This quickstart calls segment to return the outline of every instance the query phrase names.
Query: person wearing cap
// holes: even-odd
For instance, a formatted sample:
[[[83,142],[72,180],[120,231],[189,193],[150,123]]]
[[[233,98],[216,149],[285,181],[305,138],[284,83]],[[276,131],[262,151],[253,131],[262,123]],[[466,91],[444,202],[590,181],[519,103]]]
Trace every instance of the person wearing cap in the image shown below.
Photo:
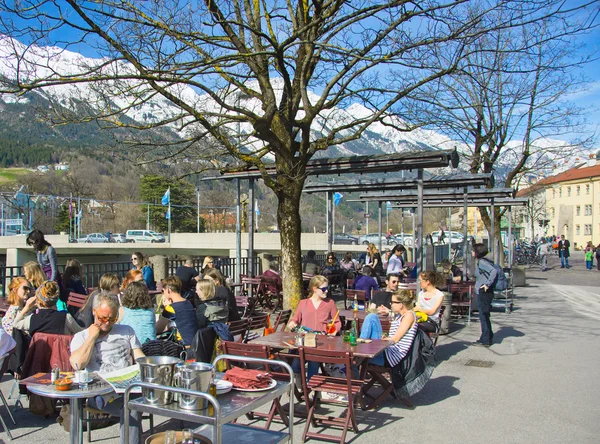
[[[53,281],[44,281],[36,291],[35,296],[29,298],[21,311],[16,317],[12,328],[21,330],[32,336],[37,332],[56,334],[74,335],[83,329],[68,312],[63,312],[57,311],[56,306],[59,299],[60,289],[58,284]]]

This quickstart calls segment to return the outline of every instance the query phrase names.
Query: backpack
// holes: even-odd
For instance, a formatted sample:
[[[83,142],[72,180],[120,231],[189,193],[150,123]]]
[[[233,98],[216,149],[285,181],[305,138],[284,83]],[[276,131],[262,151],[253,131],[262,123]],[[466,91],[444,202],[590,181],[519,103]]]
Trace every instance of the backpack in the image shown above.
[[[486,258],[482,258],[487,261],[493,266],[497,273],[496,278],[492,286],[495,291],[503,291],[507,290],[508,286],[508,281],[504,272],[502,268],[498,265],[492,261]]]

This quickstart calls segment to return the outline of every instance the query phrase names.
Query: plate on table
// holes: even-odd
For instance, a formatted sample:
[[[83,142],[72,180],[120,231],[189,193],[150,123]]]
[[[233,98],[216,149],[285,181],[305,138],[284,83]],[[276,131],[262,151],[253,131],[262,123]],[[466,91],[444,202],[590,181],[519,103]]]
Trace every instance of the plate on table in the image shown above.
[[[271,379],[269,386],[262,388],[252,389],[248,388],[246,389],[242,388],[238,388],[232,385],[232,389],[237,391],[246,392],[257,392],[264,391],[272,389],[277,386],[277,381],[273,379]]]
[[[227,393],[232,390],[233,386],[233,385],[230,381],[222,380],[217,380],[216,383],[216,389],[217,395],[221,395]]]

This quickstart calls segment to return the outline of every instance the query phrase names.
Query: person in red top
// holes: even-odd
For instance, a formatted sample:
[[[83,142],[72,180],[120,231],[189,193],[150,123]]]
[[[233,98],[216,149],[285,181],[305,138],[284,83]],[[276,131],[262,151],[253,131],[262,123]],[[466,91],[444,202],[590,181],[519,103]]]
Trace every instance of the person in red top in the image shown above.
[[[334,300],[327,298],[328,285],[328,281],[323,275],[316,275],[309,281],[309,294],[307,299],[301,300],[291,320],[288,325],[291,330],[299,325],[318,331],[325,331],[327,322],[336,317],[335,326],[336,330],[336,335],[341,329],[341,322],[336,315],[337,309]]]

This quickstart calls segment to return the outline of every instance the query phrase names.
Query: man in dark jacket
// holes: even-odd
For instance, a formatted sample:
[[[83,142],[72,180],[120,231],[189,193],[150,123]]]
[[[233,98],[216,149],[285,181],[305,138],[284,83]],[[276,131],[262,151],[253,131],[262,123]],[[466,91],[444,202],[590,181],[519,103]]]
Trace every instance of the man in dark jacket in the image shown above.
[[[570,243],[566,238],[565,240],[565,235],[561,235],[561,239],[558,243],[558,247],[561,264],[561,268],[570,268],[568,259],[570,256]]]

